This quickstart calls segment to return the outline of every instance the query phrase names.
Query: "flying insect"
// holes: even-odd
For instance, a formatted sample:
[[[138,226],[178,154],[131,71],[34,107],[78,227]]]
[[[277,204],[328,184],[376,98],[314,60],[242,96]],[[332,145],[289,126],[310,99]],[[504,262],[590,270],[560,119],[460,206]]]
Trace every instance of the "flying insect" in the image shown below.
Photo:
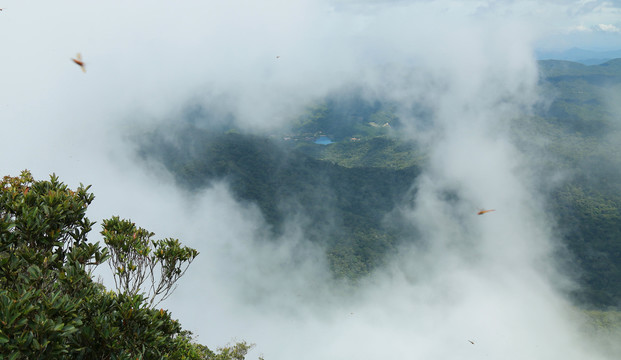
[[[85,65],[83,61],[80,53],[77,53],[76,58],[72,58],[71,60],[78,65],[79,65],[84,73],[86,72]]]

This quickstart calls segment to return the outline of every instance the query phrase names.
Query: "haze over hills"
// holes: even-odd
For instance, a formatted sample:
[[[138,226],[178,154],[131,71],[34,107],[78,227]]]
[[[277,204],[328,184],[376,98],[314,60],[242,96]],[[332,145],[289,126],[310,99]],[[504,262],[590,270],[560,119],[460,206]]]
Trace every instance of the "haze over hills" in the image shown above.
[[[203,343],[214,349],[236,338],[257,344],[247,358],[284,359],[506,359],[619,360],[618,303],[618,154],[618,87],[612,71],[563,61],[535,62],[533,48],[621,49],[618,2],[604,0],[538,1],[405,1],[383,0],[222,1],[146,2],[31,1],[8,4],[0,17],[3,45],[1,94],[3,175],[16,175],[26,167],[40,180],[54,172],[74,189],[79,183],[90,184],[96,197],[88,216],[97,223],[88,240],[98,241],[101,220],[116,214],[162,236],[172,236],[200,252],[174,295],[163,306]],[[81,52],[87,73],[70,60]],[[312,140],[327,136],[334,142],[323,146]]]
[[[562,60],[580,63],[586,65],[595,65],[602,64],[612,59],[621,58],[621,49],[615,50],[598,51],[581,49],[581,48],[574,47],[569,49],[561,51],[545,51],[541,50],[536,52],[537,59],[542,60]]]
[[[427,165],[428,152],[424,143],[409,140],[399,135],[403,124],[392,103],[378,99],[368,99],[355,91],[336,93],[308,107],[306,113],[291,121],[291,128],[281,133],[262,136],[244,134],[242,129],[209,128],[210,117],[195,118],[181,126],[156,130],[138,140],[140,157],[159,161],[174,175],[180,185],[190,191],[210,186],[217,181],[225,179],[238,199],[258,206],[275,234],[283,234],[283,228],[294,216],[301,219],[306,238],[325,247],[334,276],[356,281],[370,274],[388,258],[395,255],[404,243],[420,244],[426,242],[415,225],[406,225],[399,209],[416,199],[418,177]],[[621,60],[614,60],[594,67],[573,62],[549,60],[539,62],[542,87],[551,100],[532,113],[525,113],[512,124],[512,139],[522,151],[533,159],[536,170],[533,180],[546,196],[546,206],[568,251],[557,256],[574,258],[565,269],[582,286],[573,292],[574,300],[586,307],[618,307],[621,303],[621,166],[621,157],[616,148],[621,135],[616,113],[610,107],[614,90],[621,86]],[[420,111],[426,104],[420,104],[411,110],[422,119],[433,119],[434,113]],[[442,195],[448,203],[461,201],[458,192],[447,190]],[[313,143],[320,136],[329,136],[334,142],[326,146]]]

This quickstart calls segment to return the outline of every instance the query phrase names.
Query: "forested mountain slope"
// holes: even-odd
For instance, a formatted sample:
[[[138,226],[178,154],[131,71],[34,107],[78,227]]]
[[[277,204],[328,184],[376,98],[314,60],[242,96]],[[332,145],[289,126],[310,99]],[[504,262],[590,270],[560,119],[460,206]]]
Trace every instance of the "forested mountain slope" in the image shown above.
[[[596,66],[590,66],[562,61],[541,61],[540,65],[545,86],[554,99],[549,108],[540,112],[537,126],[549,141],[544,150],[554,156],[549,165],[552,169],[564,172],[568,180],[553,192],[549,201],[552,213],[556,216],[564,240],[580,267],[579,280],[584,289],[577,296],[585,303],[618,307],[621,300],[621,115],[619,104],[621,93],[621,58]]]
[[[405,141],[397,136],[400,120],[391,104],[365,100],[357,91],[345,94],[335,95],[308,107],[306,113],[292,120],[292,128],[285,133],[262,136],[242,134],[238,130],[226,132],[196,125],[196,120],[174,129],[161,129],[139,137],[139,153],[143,158],[159,160],[187,190],[205,187],[215,180],[226,180],[237,198],[257,205],[275,234],[282,233],[284,223],[294,215],[302,223],[307,238],[325,245],[334,275],[354,279],[367,274],[395,250],[399,241],[416,241],[416,230],[398,225],[398,212],[393,210],[405,201],[415,201],[415,181],[425,164],[426,152],[417,144]],[[621,305],[621,157],[618,150],[621,107],[613,108],[621,93],[621,59],[594,66],[551,60],[540,62],[542,93],[549,101],[514,124],[513,135],[517,145],[537,158],[542,184],[554,173],[563,174],[563,180],[549,186],[547,203],[559,233],[577,265],[573,274],[583,287],[574,295],[581,304],[598,307]],[[320,136],[327,136],[335,142],[324,146],[313,143]]]
[[[283,143],[256,136],[235,133],[215,134],[195,128],[187,128],[176,133],[176,141],[172,142],[156,133],[143,144],[141,152],[145,157],[156,157],[176,176],[180,184],[190,189],[208,186],[212,180],[226,180],[238,199],[256,204],[275,234],[281,234],[287,217],[297,216],[296,220],[302,223],[307,237],[328,246],[328,255],[336,274],[354,278],[367,273],[382,260],[384,254],[395,247],[397,229],[393,229],[384,220],[385,215],[390,212],[397,201],[413,194],[412,185],[420,170],[416,165],[395,169],[376,167],[359,167],[349,168],[316,159]]]

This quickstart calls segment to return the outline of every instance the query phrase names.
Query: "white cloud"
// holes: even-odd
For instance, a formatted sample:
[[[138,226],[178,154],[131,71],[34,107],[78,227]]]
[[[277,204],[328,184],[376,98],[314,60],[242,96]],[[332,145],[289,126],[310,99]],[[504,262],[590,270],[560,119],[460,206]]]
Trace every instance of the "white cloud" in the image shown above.
[[[621,32],[621,28],[620,30],[617,26],[610,24],[599,24],[595,27],[599,30],[605,32],[613,33],[617,33]]]
[[[583,25],[579,25],[571,29],[570,31],[585,32],[591,32],[594,31],[590,28]]]
[[[555,244],[528,178],[528,162],[506,140],[502,131],[518,109],[530,106],[537,98],[537,73],[532,53],[533,41],[572,24],[609,24],[599,13],[588,14],[597,22],[584,22],[570,11],[572,5],[557,1],[466,2],[434,1],[348,4],[331,1],[187,1],[172,5],[166,1],[108,1],[95,4],[77,0],[54,3],[47,1],[14,2],[0,14],[3,45],[0,61],[0,105],[3,140],[0,144],[2,176],[30,167],[39,179],[54,171],[70,184],[91,183],[97,197],[90,213],[94,221],[118,213],[163,236],[178,237],[201,252],[169,305],[176,316],[210,346],[221,345],[234,336],[256,343],[267,359],[395,358],[472,359],[486,356],[507,359],[542,358],[592,359],[588,341],[578,341],[572,312],[539,265]],[[416,101],[426,101],[436,114],[431,132],[432,164],[420,181],[421,190],[417,205],[405,212],[424,232],[432,249],[406,248],[392,265],[349,295],[329,281],[318,250],[306,243],[293,223],[286,239],[265,239],[264,224],[258,212],[234,201],[223,184],[185,198],[166,177],[154,176],[135,163],[120,135],[126,130],[174,117],[189,100],[208,106],[224,98],[246,128],[278,127],[304,103],[352,80],[364,80],[370,93],[380,94],[407,107]],[[473,209],[487,205],[498,207],[498,212],[488,217],[471,217]],[[458,192],[463,200],[455,207],[441,199],[446,189]],[[68,59],[81,51],[88,68],[85,75]],[[308,260],[294,264],[289,260],[302,252]]]

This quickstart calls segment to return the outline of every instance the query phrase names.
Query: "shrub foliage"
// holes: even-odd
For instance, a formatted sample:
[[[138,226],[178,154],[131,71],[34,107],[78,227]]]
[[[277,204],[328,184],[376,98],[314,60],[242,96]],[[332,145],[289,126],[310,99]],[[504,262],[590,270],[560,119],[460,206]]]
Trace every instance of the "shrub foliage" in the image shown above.
[[[170,312],[153,307],[154,299],[162,299],[169,295],[189,264],[199,254],[196,250],[181,246],[177,239],[151,240],[153,234],[136,226],[130,221],[115,217],[104,221],[102,232],[107,246],[89,242],[86,236],[95,224],[86,217],[87,208],[94,199],[87,186],[81,185],[73,191],[52,174],[49,181],[35,181],[29,171],[23,171],[19,177],[5,176],[0,183],[0,359],[230,359],[228,353],[237,346],[223,348],[216,354],[203,345],[194,343],[190,332],[183,330],[178,321],[171,318]],[[107,261],[123,270],[116,271],[117,291],[110,291],[92,278],[92,269]],[[151,290],[146,294],[140,289],[146,275],[152,280]]]

